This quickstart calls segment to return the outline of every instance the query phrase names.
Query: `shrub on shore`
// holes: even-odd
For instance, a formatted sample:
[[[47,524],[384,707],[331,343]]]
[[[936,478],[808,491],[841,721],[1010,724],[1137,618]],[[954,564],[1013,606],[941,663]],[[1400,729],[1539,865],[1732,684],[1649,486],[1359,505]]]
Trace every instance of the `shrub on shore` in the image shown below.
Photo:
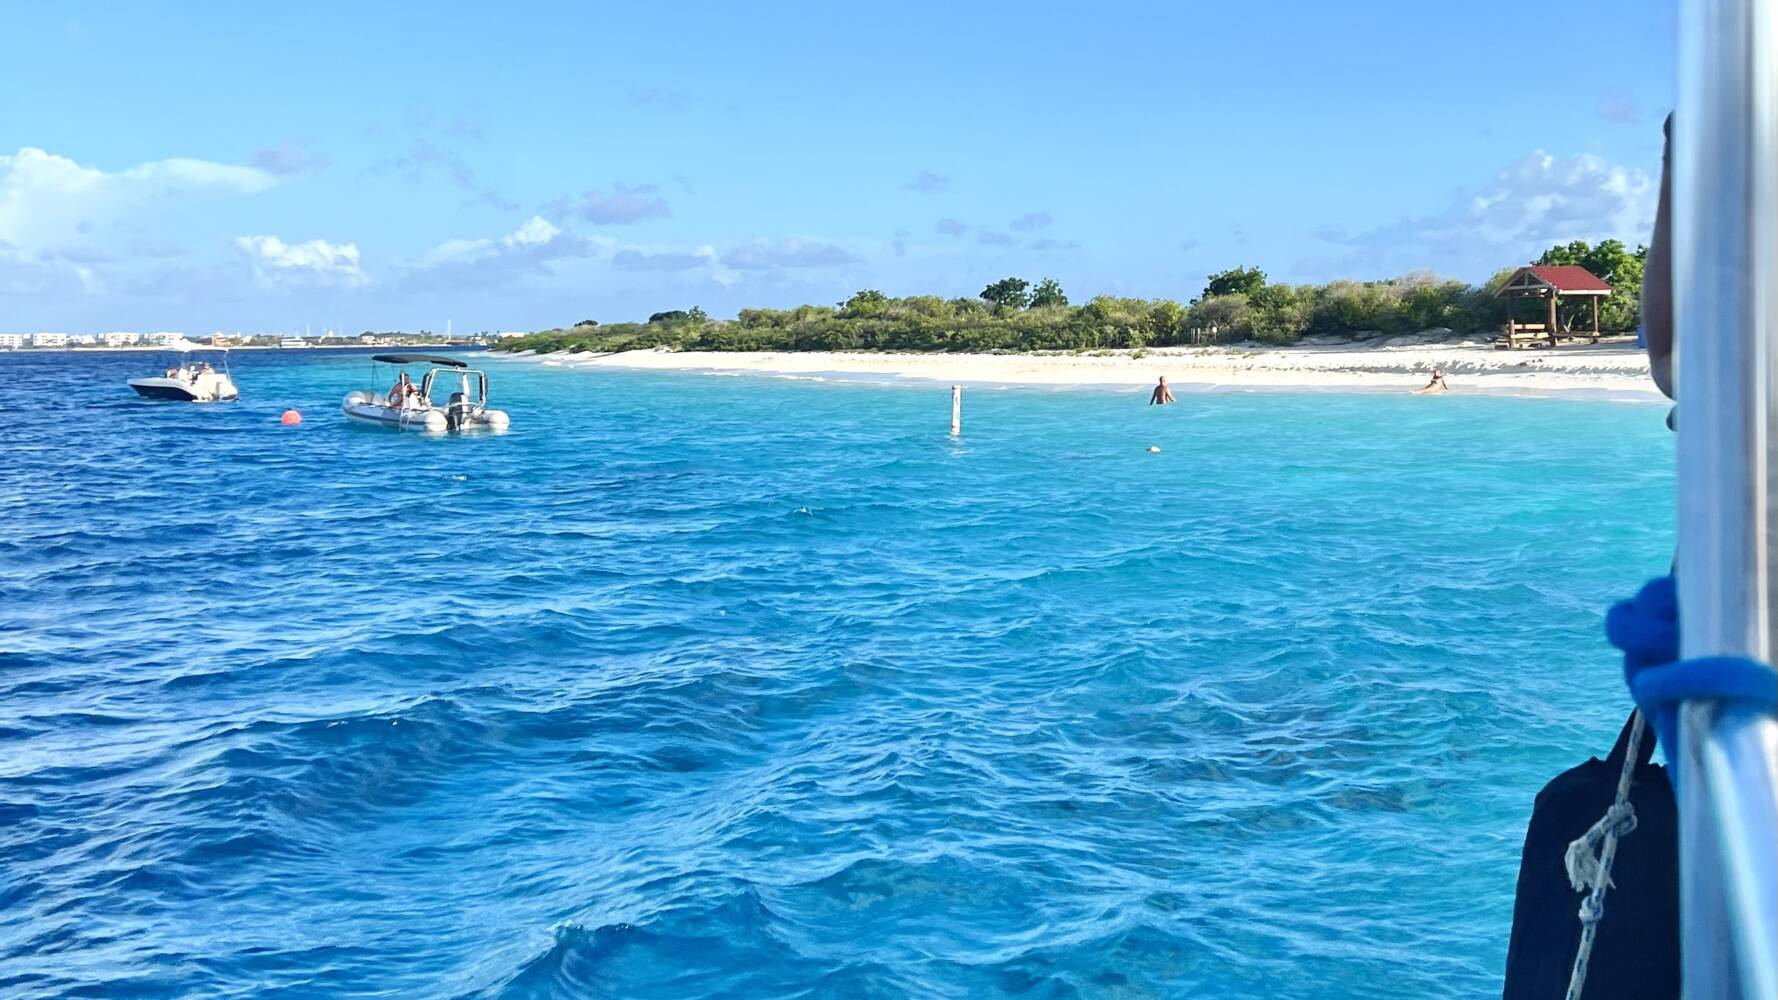
[[[1238,268],[1211,276],[1201,296],[1185,304],[1172,300],[1102,296],[1071,306],[1058,283],[1048,278],[1034,286],[1012,277],[989,285],[978,298],[945,298],[926,294],[896,298],[869,288],[834,306],[743,309],[733,321],[712,320],[697,308],[657,312],[645,323],[576,324],[573,328],[547,330],[502,342],[502,350],[604,352],[656,348],[707,351],[836,351],[1001,352],[1125,350],[1254,340],[1273,345],[1292,345],[1306,336],[1363,338],[1378,335],[1397,335],[1441,327],[1463,332],[1494,331],[1505,321],[1506,303],[1493,294],[1515,269],[1504,269],[1480,287],[1420,272],[1382,281],[1339,280],[1323,284],[1271,284],[1257,268]],[[1592,247],[1579,241],[1550,249],[1538,263],[1584,263],[1617,289],[1601,309],[1601,320],[1608,332],[1635,329],[1644,250],[1631,254],[1615,240]]]

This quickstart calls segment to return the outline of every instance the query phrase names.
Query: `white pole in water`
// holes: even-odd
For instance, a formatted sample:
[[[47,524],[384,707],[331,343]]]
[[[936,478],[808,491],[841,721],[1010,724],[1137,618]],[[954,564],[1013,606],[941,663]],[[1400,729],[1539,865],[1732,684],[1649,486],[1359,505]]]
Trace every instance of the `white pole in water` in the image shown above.
[[[1733,655],[1773,662],[1778,624],[1778,523],[1772,503],[1778,495],[1778,320],[1778,0],[1687,0],[1680,23],[1680,100],[1673,124],[1673,220],[1678,418],[1678,579],[1683,656]],[[1700,699],[1681,706],[1679,812],[1683,993],[1689,1000],[1778,997],[1778,722],[1743,708]]]
[[[952,396],[951,435],[956,436],[961,434],[961,400],[962,386],[953,384],[952,389]]]

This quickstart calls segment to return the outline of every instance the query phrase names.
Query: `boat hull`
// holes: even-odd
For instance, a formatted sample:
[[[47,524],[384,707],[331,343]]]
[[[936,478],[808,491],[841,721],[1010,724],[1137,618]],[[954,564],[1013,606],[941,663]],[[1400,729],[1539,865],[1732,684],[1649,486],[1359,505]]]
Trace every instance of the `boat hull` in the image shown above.
[[[412,431],[426,433],[444,433],[448,430],[445,414],[435,409],[386,407],[364,392],[353,392],[346,397],[342,404],[342,412],[347,419],[355,423],[400,431]]]
[[[175,378],[151,377],[128,380],[128,385],[142,398],[170,401],[201,402],[231,401],[238,398],[238,393],[231,382],[220,379],[207,379],[194,383]]]
[[[401,431],[413,431],[436,434],[484,431],[498,434],[506,431],[509,425],[508,414],[498,410],[455,410],[448,408],[397,408],[384,405],[381,398],[364,391],[354,391],[346,396],[342,404],[342,413],[349,420],[355,423]]]

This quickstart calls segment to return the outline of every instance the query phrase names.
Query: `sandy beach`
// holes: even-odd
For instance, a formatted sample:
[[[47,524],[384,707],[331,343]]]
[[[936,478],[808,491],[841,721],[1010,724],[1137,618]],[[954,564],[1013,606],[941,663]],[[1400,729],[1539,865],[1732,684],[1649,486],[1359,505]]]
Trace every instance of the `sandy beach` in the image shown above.
[[[1650,381],[1647,357],[1628,340],[1596,345],[1566,345],[1554,350],[1500,350],[1479,342],[1404,345],[1270,348],[1256,347],[1176,348],[1084,354],[966,354],[634,351],[603,355],[556,354],[537,357],[544,365],[719,373],[913,379],[975,384],[1148,387],[1161,375],[1181,389],[1308,388],[1408,391],[1423,386],[1434,367],[1444,370],[1453,391],[1522,395],[1582,394],[1654,401],[1661,398]]]

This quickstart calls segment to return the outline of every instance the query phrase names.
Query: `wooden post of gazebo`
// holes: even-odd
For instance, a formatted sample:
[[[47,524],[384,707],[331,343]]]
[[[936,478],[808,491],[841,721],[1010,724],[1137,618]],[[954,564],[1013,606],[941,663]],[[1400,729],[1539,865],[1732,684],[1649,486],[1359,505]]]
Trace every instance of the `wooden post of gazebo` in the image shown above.
[[[1541,340],[1552,349],[1564,333],[1559,326],[1558,309],[1562,295],[1576,295],[1591,299],[1591,329],[1588,334],[1592,343],[1597,343],[1601,335],[1599,320],[1599,299],[1612,293],[1611,286],[1579,265],[1532,265],[1521,268],[1511,276],[1496,294],[1510,299],[1504,337],[1496,346],[1512,349]],[[1543,323],[1519,323],[1512,317],[1511,300],[1522,297],[1547,299],[1547,321]]]

